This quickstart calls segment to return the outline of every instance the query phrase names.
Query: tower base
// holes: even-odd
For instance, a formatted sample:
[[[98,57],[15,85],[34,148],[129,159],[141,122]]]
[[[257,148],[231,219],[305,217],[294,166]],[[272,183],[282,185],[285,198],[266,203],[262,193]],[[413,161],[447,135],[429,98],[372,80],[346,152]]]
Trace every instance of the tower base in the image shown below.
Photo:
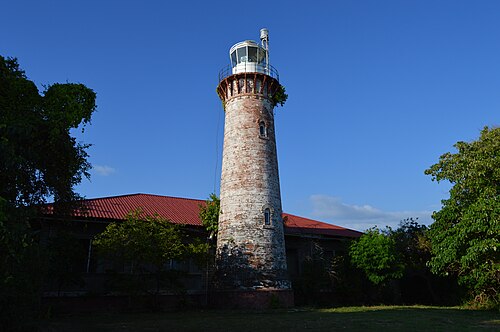
[[[283,308],[294,307],[294,294],[292,289],[273,289],[271,290],[223,290],[211,292],[209,298],[209,306],[214,308],[227,309],[260,309]]]

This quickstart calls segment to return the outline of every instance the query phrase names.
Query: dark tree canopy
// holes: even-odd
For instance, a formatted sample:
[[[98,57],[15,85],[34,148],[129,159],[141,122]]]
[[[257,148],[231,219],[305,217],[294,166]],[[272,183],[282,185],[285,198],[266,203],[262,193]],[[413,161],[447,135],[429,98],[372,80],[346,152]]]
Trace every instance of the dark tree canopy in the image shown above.
[[[90,165],[87,161],[86,145],[77,142],[70,134],[70,130],[88,124],[95,109],[95,92],[81,84],[55,84],[48,86],[41,95],[35,84],[26,77],[24,71],[20,69],[17,60],[0,56],[0,195],[9,205],[17,207],[43,203],[49,197],[53,197],[56,202],[68,202],[78,197],[72,188],[81,181],[83,176],[89,177]]]
[[[482,131],[479,139],[470,143],[464,142],[459,142],[454,145],[458,153],[446,153],[441,156],[438,163],[427,169],[425,173],[432,176],[432,180],[441,181],[446,180],[452,184],[449,198],[442,201],[442,209],[432,215],[435,221],[431,226],[430,235],[433,256],[429,264],[433,271],[442,274],[453,274],[458,276],[460,282],[469,288],[473,297],[480,302],[486,299],[499,306],[500,300],[500,128],[491,128],[486,127]]]
[[[56,84],[46,87],[44,92],[40,94],[35,84],[29,80],[15,59],[0,57],[0,326],[7,330],[28,329],[26,324],[37,315],[41,285],[46,265],[39,247],[32,235],[28,222],[37,204],[45,203],[48,198],[53,198],[57,207],[64,206],[78,198],[74,188],[88,173],[90,165],[87,161],[86,145],[77,142],[70,134],[70,130],[88,125],[95,108],[95,92],[81,84]]]
[[[430,243],[427,235],[428,227],[418,223],[418,218],[408,218],[401,221],[397,229],[390,232],[390,236],[394,238],[396,246],[395,248],[398,253],[401,261],[404,265],[406,270],[426,270],[428,260],[430,259]]]

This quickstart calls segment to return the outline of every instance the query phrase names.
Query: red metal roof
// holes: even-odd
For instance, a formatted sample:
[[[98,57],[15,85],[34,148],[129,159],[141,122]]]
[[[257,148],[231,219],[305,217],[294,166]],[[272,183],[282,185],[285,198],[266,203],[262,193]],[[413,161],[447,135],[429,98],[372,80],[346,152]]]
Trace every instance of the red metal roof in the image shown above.
[[[73,217],[80,217],[103,220],[124,220],[130,212],[140,209],[147,215],[157,215],[162,218],[170,220],[172,223],[196,226],[202,226],[199,216],[199,206],[205,204],[204,200],[181,198],[148,194],[131,194],[129,195],[116,196],[90,199],[86,199],[82,202],[86,209],[74,212]],[[305,234],[318,235],[323,235],[347,237],[358,237],[363,233],[338,226],[293,215],[284,213],[285,229],[285,234],[307,235]],[[49,203],[47,214],[51,214],[52,207]]]
[[[304,234],[321,235],[339,236],[346,237],[360,237],[363,233],[358,231],[331,224],[310,219],[285,213],[283,213],[284,222],[285,226],[285,233],[288,234],[306,235]]]

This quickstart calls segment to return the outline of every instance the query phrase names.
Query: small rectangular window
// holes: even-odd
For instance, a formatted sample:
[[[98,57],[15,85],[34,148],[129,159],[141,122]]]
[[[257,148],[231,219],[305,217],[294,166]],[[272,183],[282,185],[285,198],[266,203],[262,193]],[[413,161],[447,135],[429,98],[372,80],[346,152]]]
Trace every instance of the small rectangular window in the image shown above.
[[[269,137],[268,136],[268,129],[265,123],[264,122],[260,122],[259,125],[259,133],[260,137],[265,138]]]
[[[270,209],[268,208],[266,208],[264,212],[264,217],[265,225],[270,225],[271,223],[271,216]]]

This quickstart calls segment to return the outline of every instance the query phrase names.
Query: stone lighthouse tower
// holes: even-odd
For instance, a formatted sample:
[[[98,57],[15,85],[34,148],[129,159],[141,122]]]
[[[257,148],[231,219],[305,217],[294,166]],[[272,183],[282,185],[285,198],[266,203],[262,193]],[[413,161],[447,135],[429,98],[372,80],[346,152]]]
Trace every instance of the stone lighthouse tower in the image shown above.
[[[217,240],[217,267],[216,272],[219,290],[247,295],[238,298],[252,298],[253,303],[263,303],[272,293],[274,298],[278,297],[284,305],[290,305],[293,300],[287,273],[281,201],[273,110],[277,101],[277,94],[281,89],[278,73],[269,63],[268,30],[263,28],[260,32],[261,44],[249,40],[238,43],[231,47],[229,54],[231,64],[220,72],[217,92],[224,106],[225,118],[222,170],[220,193],[221,207]]]

